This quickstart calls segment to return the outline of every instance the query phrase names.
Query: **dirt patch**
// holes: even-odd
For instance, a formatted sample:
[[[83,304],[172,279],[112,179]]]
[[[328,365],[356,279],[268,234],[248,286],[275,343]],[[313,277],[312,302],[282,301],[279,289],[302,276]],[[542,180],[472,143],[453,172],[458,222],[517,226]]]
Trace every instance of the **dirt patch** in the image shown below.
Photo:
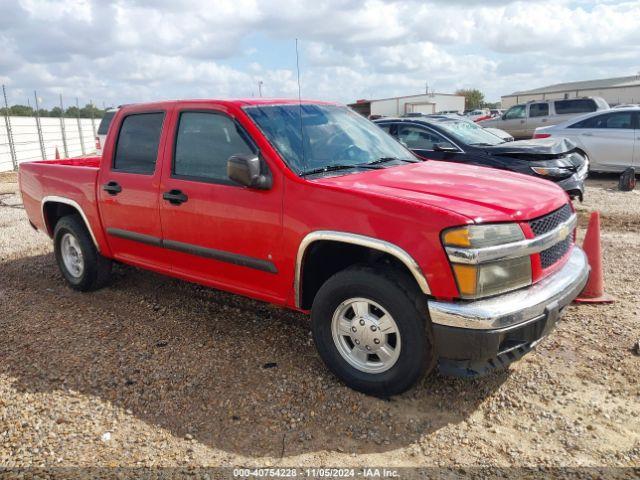
[[[0,460],[1,466],[231,466],[235,465],[358,466],[640,466],[640,358],[632,350],[639,336],[640,235],[628,224],[638,221],[640,195],[610,191],[607,186],[589,182],[585,203],[577,208],[583,216],[595,209],[602,211],[604,260],[607,289],[618,301],[607,306],[571,306],[556,330],[531,353],[507,371],[472,381],[445,378],[434,374],[406,394],[387,401],[368,397],[344,387],[327,371],[313,349],[307,317],[261,303],[134,269],[118,267],[110,288],[84,295],[66,288],[54,263],[49,238],[30,229],[16,195],[4,195],[0,208]]]

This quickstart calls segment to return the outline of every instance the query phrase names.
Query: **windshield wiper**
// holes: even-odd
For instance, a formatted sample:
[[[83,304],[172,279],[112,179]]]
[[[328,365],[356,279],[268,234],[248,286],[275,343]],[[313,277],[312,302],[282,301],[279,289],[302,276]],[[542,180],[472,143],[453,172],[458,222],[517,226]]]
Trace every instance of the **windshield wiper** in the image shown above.
[[[348,169],[359,168],[361,165],[354,164],[350,165],[342,164],[334,164],[302,172],[303,176],[323,173],[328,172]]]
[[[417,163],[421,160],[403,159],[396,157],[380,157],[380,158],[374,161],[370,162],[364,165],[372,165],[390,162],[393,161],[400,161],[410,163]]]
[[[344,164],[333,164],[303,172],[302,176],[317,174],[348,169],[356,169],[360,168],[365,169],[380,169],[385,168],[378,164],[394,161],[400,161],[410,163],[417,163],[421,161],[419,160],[402,159],[395,157],[382,157],[374,161],[350,165]]]

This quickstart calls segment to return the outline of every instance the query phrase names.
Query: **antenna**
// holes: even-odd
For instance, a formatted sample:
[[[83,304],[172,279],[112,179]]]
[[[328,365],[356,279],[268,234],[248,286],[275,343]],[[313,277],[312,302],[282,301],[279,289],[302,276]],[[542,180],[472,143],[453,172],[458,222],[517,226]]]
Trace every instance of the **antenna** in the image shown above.
[[[300,126],[301,150],[303,167],[304,172],[307,170],[305,155],[304,140],[304,136],[302,116],[301,88],[300,75],[299,59],[298,44],[298,40],[296,37],[295,41],[296,61],[297,78],[298,90],[299,110]]]

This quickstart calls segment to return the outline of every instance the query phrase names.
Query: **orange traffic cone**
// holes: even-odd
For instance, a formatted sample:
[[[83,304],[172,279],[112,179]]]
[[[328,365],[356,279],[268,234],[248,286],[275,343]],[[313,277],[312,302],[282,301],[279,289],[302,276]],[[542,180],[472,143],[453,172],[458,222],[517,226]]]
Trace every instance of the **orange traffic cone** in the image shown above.
[[[610,303],[614,301],[612,297],[604,292],[602,257],[600,239],[600,217],[598,211],[594,211],[591,215],[585,238],[583,244],[583,248],[587,256],[591,269],[589,277],[584,289],[574,301],[578,303]]]
[[[60,159],[60,156],[59,151],[57,145],[55,148],[55,158],[56,160]]]

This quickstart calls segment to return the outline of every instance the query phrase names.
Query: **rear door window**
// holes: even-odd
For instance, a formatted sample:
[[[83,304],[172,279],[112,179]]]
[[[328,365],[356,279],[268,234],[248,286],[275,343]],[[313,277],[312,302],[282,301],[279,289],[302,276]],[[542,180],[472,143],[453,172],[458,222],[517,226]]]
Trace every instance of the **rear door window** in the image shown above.
[[[529,106],[529,117],[541,117],[549,115],[549,107],[548,103],[534,103]]]
[[[594,100],[590,99],[573,99],[571,100],[563,100],[555,101],[554,103],[556,114],[562,115],[563,114],[570,114],[596,112],[597,106]]]
[[[113,165],[113,170],[116,170],[129,173],[150,174],[154,173],[158,152],[159,144],[164,116],[164,112],[129,114],[122,122],[117,141]]]
[[[381,129],[387,133],[391,134],[391,132],[393,124],[389,123],[382,124],[378,123],[377,124]]]
[[[617,112],[613,113],[610,113],[594,116],[571,125],[569,128],[594,129],[633,129],[633,112]]]
[[[435,144],[447,141],[442,137],[419,127],[411,126],[398,126],[397,138],[407,146],[408,148],[418,150],[434,150]]]

